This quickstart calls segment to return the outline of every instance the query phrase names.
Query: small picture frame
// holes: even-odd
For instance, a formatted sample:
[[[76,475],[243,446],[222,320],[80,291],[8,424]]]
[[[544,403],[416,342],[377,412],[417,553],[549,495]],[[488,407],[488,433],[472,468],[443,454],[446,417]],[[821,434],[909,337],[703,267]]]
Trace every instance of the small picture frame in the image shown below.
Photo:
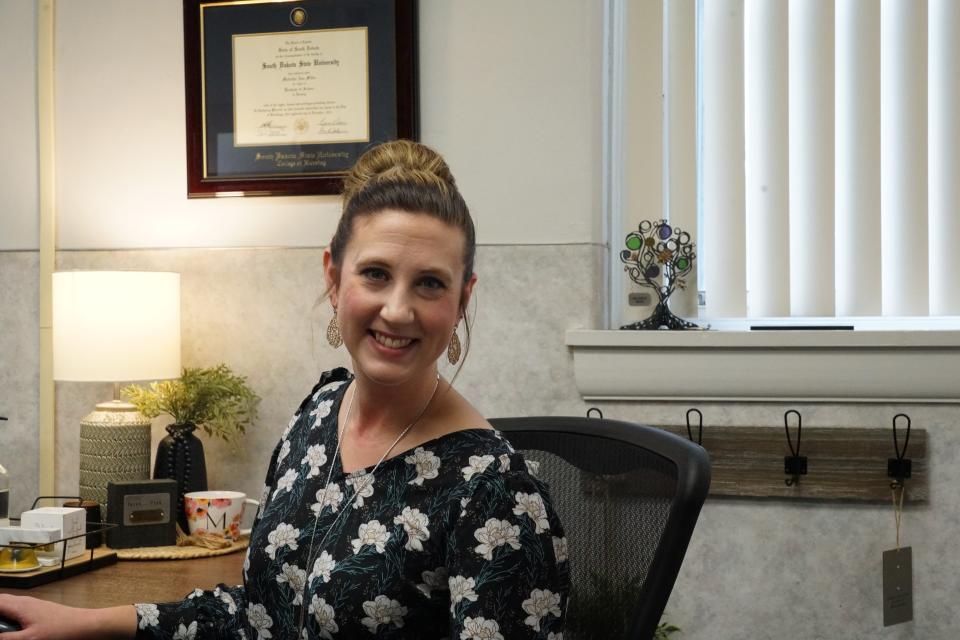
[[[190,198],[236,195],[282,195],[337,194],[342,191],[342,177],[364,151],[378,143],[397,138],[418,138],[418,101],[416,41],[416,0],[184,0],[185,95],[186,99],[187,193]]]

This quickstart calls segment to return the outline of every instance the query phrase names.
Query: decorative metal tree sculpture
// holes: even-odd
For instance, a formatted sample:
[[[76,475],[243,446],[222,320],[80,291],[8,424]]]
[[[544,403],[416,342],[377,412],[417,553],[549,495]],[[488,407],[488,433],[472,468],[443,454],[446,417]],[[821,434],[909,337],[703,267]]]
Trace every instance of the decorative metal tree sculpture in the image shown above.
[[[692,270],[696,257],[695,246],[688,233],[677,227],[671,227],[666,220],[653,221],[643,221],[639,224],[638,231],[629,233],[626,237],[625,243],[627,248],[620,253],[620,259],[625,265],[625,270],[633,282],[653,289],[657,294],[658,302],[652,314],[645,320],[623,326],[620,329],[643,330],[667,328],[675,330],[700,329],[698,325],[686,321],[673,314],[668,307],[668,299],[676,288],[686,289],[685,277]]]

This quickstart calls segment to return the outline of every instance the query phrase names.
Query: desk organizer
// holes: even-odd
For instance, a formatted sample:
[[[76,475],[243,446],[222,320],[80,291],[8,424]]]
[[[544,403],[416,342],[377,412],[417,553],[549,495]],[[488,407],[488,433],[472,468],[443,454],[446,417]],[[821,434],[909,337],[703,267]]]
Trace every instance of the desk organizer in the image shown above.
[[[118,559],[117,554],[114,550],[104,547],[87,548],[81,555],[67,559],[68,542],[79,538],[101,540],[104,532],[115,527],[116,524],[86,521],[86,533],[67,536],[61,536],[53,540],[41,543],[0,544],[0,549],[16,549],[36,551],[51,546],[60,548],[60,563],[53,566],[39,566],[35,569],[12,572],[0,571],[0,587],[27,589],[52,582],[116,563]],[[33,510],[42,499],[80,499],[73,496],[40,496],[33,502]],[[10,518],[11,525],[20,526],[21,519]]]
[[[41,566],[33,570],[15,573],[0,572],[0,587],[19,588],[30,588],[83,573],[94,569],[113,564],[117,562],[117,554],[114,550],[103,547],[88,550],[82,555],[66,560],[62,558],[60,564],[51,567]],[[96,523],[88,523],[92,528],[84,534],[57,539],[51,544],[64,543],[75,538],[101,534],[116,525]],[[23,544],[16,547],[37,549],[47,545],[41,544]],[[11,519],[11,524],[17,524],[19,519]],[[66,552],[66,543],[62,547],[64,556]],[[0,548],[11,547],[11,545],[0,545]]]

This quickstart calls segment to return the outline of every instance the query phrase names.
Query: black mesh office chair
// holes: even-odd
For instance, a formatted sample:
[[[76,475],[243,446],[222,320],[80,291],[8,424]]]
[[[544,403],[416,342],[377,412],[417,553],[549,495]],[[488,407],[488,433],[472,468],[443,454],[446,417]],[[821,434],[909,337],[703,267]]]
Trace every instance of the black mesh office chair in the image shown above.
[[[710,483],[710,461],[702,447],[660,429],[617,420],[571,417],[496,418],[491,421],[529,461],[539,462],[538,477],[548,483],[553,501],[567,533],[572,587],[564,640],[615,640],[619,638],[641,640],[652,638],[676,579]]]

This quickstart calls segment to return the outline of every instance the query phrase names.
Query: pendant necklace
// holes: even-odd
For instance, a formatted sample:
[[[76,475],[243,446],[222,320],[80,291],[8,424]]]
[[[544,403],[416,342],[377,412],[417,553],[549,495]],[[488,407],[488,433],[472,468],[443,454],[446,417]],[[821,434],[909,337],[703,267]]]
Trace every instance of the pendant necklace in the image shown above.
[[[305,581],[302,600],[300,606],[299,631],[297,638],[302,637],[305,629],[305,617],[312,564],[317,559],[313,557],[314,541],[320,516],[325,507],[334,465],[338,459],[341,442],[345,438],[349,425],[349,420],[357,391],[355,390],[350,399],[339,434],[320,503],[320,507],[315,516],[313,531],[311,535],[305,570],[309,572]],[[355,499],[373,481],[375,472],[398,444],[420,420],[432,402],[439,387],[440,376],[438,371],[433,389],[427,401],[411,422],[407,425],[380,458],[369,473],[362,476],[362,485],[358,482],[349,500],[345,502],[343,508],[327,529],[317,546],[322,549],[328,536],[342,516],[347,512],[351,510]]]

